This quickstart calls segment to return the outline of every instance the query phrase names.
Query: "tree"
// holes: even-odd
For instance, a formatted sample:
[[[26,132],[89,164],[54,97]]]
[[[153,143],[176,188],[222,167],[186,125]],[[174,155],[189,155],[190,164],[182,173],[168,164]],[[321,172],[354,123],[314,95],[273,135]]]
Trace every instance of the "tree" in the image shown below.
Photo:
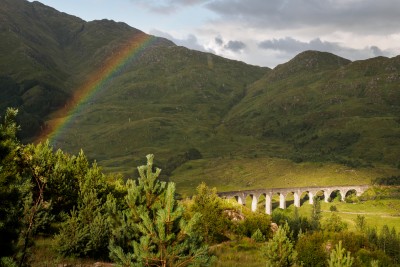
[[[274,267],[280,267],[291,266],[295,264],[297,260],[297,252],[293,249],[293,244],[288,237],[287,234],[290,231],[287,223],[283,226],[279,226],[278,230],[274,235],[272,239],[268,241],[266,245],[263,248],[263,253],[267,260],[267,266]]]
[[[77,201],[78,205],[71,211],[66,221],[62,223],[60,231],[58,235],[56,235],[57,251],[65,256],[89,256],[93,258],[107,258],[110,235],[110,224],[107,218],[105,202],[106,202],[107,183],[104,175],[95,162],[90,168],[88,164],[83,164],[80,169],[84,176],[78,178],[79,182],[78,197]],[[79,157],[85,160],[82,150]]]
[[[357,215],[356,222],[356,227],[359,231],[363,233],[363,231],[364,233],[366,229],[366,225],[365,216],[364,215]]]
[[[25,265],[29,249],[32,244],[32,236],[47,216],[46,207],[43,200],[43,194],[46,183],[46,178],[49,167],[46,163],[47,157],[39,156],[37,152],[43,151],[40,147],[36,149],[34,145],[24,146],[19,143],[16,134],[19,129],[16,123],[17,109],[8,108],[3,121],[0,125],[0,234],[2,241],[0,244],[0,257],[9,257],[9,259],[2,260],[2,262],[18,262],[19,266]]]
[[[320,200],[318,197],[314,197],[313,200],[313,204],[311,218],[311,226],[313,230],[318,230],[320,229],[321,211],[321,207]]]
[[[223,210],[221,200],[218,196],[216,192],[216,188],[209,188],[205,183],[201,183],[197,188],[197,194],[193,196],[193,204],[190,209],[194,212],[197,212],[201,214],[202,218],[199,222],[196,227],[196,231],[203,237],[206,243],[212,243],[220,241],[223,237],[223,233],[226,231],[229,226],[230,222],[223,214]]]
[[[153,155],[147,155],[147,165],[138,167],[139,177],[137,181],[128,180],[126,184],[128,194],[125,196],[126,208],[119,211],[114,198],[109,197],[108,202],[111,218],[113,222],[113,239],[110,245],[110,257],[121,266],[177,266],[200,265],[208,264],[210,259],[207,246],[203,245],[200,238],[194,229],[200,218],[200,214],[196,212],[190,220],[185,220],[183,206],[175,200],[175,183],[161,182],[157,179],[161,171],[157,167],[153,173]]]
[[[342,247],[342,243],[340,240],[339,242],[332,251],[330,255],[328,262],[329,267],[351,267],[353,263],[354,259],[349,251],[345,255],[346,249]]]
[[[251,239],[254,240],[256,242],[264,242],[266,238],[265,237],[262,233],[260,229],[259,228],[252,234]]]
[[[10,108],[8,108],[5,114],[4,118],[0,124],[0,234],[1,238],[0,247],[0,257],[12,257],[16,251],[21,228],[22,226],[20,218],[23,216],[23,207],[24,203],[23,198],[27,185],[22,179],[18,171],[18,165],[15,163],[19,160],[20,156],[21,147],[16,137],[17,132],[19,129],[15,121],[18,110]]]

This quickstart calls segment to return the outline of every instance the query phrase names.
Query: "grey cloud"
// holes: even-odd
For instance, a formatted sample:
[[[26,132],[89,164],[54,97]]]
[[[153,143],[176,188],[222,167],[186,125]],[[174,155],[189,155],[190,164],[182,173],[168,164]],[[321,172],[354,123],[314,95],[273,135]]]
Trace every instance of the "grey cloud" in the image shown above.
[[[393,52],[389,51],[383,50],[376,46],[370,46],[363,49],[356,49],[344,46],[339,43],[323,41],[318,38],[312,40],[308,42],[303,42],[290,37],[285,38],[268,40],[261,41],[258,45],[259,48],[267,50],[271,50],[280,52],[282,57],[288,59],[293,57],[297,54],[303,51],[308,50],[314,50],[328,52],[353,60],[363,59],[371,57],[380,56],[391,56]]]
[[[229,19],[251,27],[279,29],[288,29],[310,27],[318,27],[324,30],[333,29],[345,31],[353,30],[362,33],[367,33],[384,34],[398,32],[399,27],[400,7],[400,1],[396,0],[365,0],[361,1],[357,0],[350,0],[346,1],[336,0],[284,0],[276,1],[254,0],[215,0],[208,3],[206,7],[223,17],[223,19]]]
[[[205,52],[205,48],[201,45],[200,45],[196,36],[192,34],[190,34],[184,39],[180,39],[176,38],[169,34],[155,29],[154,29],[150,31],[150,34],[168,39],[172,41],[177,45],[187,47],[187,48]]]
[[[244,43],[240,41],[229,41],[225,46],[224,44],[224,48],[228,50],[230,50],[234,52],[239,52],[245,48],[246,48],[246,47],[245,43]]]
[[[206,3],[210,1],[211,0],[132,0],[130,1],[139,4],[150,11],[161,14],[170,14],[175,12],[181,8],[189,6],[198,5]]]
[[[223,41],[221,37],[220,36],[216,36],[218,37],[215,37],[215,43],[219,45],[220,46],[224,45],[223,44]]]
[[[374,56],[382,56],[386,55],[384,53],[379,47],[375,46],[371,46],[370,48]]]
[[[291,53],[298,53],[306,50],[310,50],[327,51],[333,52],[344,49],[338,44],[333,42],[322,41],[318,38],[314,39],[309,42],[302,42],[291,37],[286,37],[286,38],[267,40],[260,42],[258,46],[261,48],[266,49],[276,50],[283,51]]]

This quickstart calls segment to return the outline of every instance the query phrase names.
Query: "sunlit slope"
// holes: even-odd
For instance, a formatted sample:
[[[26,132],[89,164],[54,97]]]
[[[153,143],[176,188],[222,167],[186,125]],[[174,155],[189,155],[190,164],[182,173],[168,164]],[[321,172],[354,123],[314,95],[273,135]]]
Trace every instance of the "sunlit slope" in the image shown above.
[[[206,157],[214,157],[235,150],[237,146],[248,146],[247,141],[237,145],[230,139],[230,133],[219,133],[218,128],[223,122],[224,116],[245,96],[247,86],[262,76],[269,69],[246,65],[241,62],[229,60],[209,54],[193,51],[180,47],[159,47],[147,51],[124,72],[113,80],[111,84],[87,103],[83,103],[82,113],[75,118],[69,128],[57,138],[57,146],[63,147],[72,152],[84,147],[86,154],[109,167],[132,168],[133,160],[141,158],[148,153],[155,153],[158,159],[165,163],[170,158],[183,153],[192,148],[199,150]]]
[[[156,154],[156,164],[164,169],[163,173],[190,190],[203,179],[227,189],[269,184],[261,171],[271,159],[288,163],[270,177],[281,177],[277,174],[294,172],[295,184],[312,183],[311,177],[316,177],[328,184],[337,181],[334,170],[343,168],[364,174],[353,181],[361,184],[379,176],[395,175],[400,167],[400,57],[388,58],[381,57],[353,62],[329,53],[310,51],[303,52],[291,60],[271,70],[180,47],[165,39],[153,37],[153,41],[109,78],[102,88],[89,97],[76,102],[76,108],[72,109],[70,118],[56,112],[65,107],[80,88],[107,67],[106,63],[118,56],[135,36],[149,36],[125,24],[106,20],[87,22],[38,3],[21,0],[0,0],[0,108],[3,112],[7,106],[19,107],[20,113],[19,120],[23,130],[21,134],[25,142],[32,141],[46,126],[56,121],[68,121],[57,133],[52,141],[55,147],[75,154],[82,148],[91,160],[97,160],[107,172],[120,172],[131,175],[147,153]],[[242,161],[251,166],[245,173],[238,171],[238,179],[226,180],[224,175]],[[311,167],[303,171],[295,163]],[[202,177],[202,171],[210,170],[210,175]],[[259,179],[252,183],[252,172]],[[341,182],[353,182],[351,176]],[[213,166],[222,159],[226,163]]]
[[[390,58],[380,57],[368,60],[352,62],[328,53],[308,51],[297,56],[292,60],[275,68],[260,80],[249,87],[248,93],[241,103],[234,107],[225,120],[225,127],[237,134],[254,136],[261,142],[270,142],[276,140],[287,145],[286,155],[279,155],[298,161],[313,161],[330,160],[356,166],[368,166],[378,161],[397,167],[400,161],[400,57]]]

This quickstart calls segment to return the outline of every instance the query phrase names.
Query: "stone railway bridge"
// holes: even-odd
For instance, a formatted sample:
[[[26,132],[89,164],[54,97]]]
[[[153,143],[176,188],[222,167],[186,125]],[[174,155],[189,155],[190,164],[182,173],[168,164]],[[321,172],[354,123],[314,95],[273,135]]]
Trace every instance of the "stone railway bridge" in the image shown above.
[[[286,198],[289,194],[293,194],[294,198],[294,206],[300,207],[301,203],[301,197],[305,192],[307,196],[308,194],[310,204],[313,204],[313,199],[318,193],[322,192],[324,196],[324,201],[329,202],[330,195],[334,192],[339,192],[343,202],[348,193],[355,191],[357,196],[359,196],[370,187],[367,185],[355,185],[351,186],[332,186],[310,187],[279,188],[258,189],[252,190],[247,190],[224,192],[219,192],[218,195],[223,198],[235,198],[239,204],[245,205],[246,198],[249,196],[252,198],[251,208],[253,212],[257,210],[257,206],[260,196],[265,195],[265,211],[268,215],[272,213],[272,199],[274,195],[279,195],[279,206],[282,210],[286,208]]]

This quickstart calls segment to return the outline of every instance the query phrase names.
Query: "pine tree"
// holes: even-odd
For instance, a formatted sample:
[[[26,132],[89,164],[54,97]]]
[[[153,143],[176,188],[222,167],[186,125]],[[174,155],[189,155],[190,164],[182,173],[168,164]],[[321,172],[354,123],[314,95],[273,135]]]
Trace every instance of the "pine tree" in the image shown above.
[[[332,251],[329,258],[328,263],[329,267],[351,267],[355,258],[351,257],[351,253],[349,252],[348,251],[345,255],[346,249],[342,248],[342,241],[339,241],[339,242]]]
[[[259,228],[252,234],[251,239],[254,240],[256,242],[263,242],[265,241],[265,237],[262,233],[260,229]]]
[[[110,246],[110,257],[121,266],[197,266],[209,264],[208,247],[203,245],[194,228],[200,218],[197,212],[190,220],[186,221],[183,215],[184,211],[183,206],[175,200],[175,183],[161,182],[157,179],[161,171],[157,167],[153,173],[153,155],[147,155],[147,166],[138,167],[140,177],[137,181],[127,180],[126,208],[119,211],[114,198],[110,197],[108,201],[110,216],[113,222],[113,234],[114,238]]]
[[[311,226],[313,230],[318,230],[320,229],[321,211],[321,205],[320,200],[318,197],[314,197],[313,200],[313,205],[311,217]]]
[[[268,241],[266,245],[263,248],[263,252],[267,260],[267,267],[285,267],[292,266],[296,263],[297,259],[297,253],[294,249],[293,244],[290,240],[288,236],[289,230],[287,223],[283,226],[279,226],[278,230],[274,235],[272,239]]]

